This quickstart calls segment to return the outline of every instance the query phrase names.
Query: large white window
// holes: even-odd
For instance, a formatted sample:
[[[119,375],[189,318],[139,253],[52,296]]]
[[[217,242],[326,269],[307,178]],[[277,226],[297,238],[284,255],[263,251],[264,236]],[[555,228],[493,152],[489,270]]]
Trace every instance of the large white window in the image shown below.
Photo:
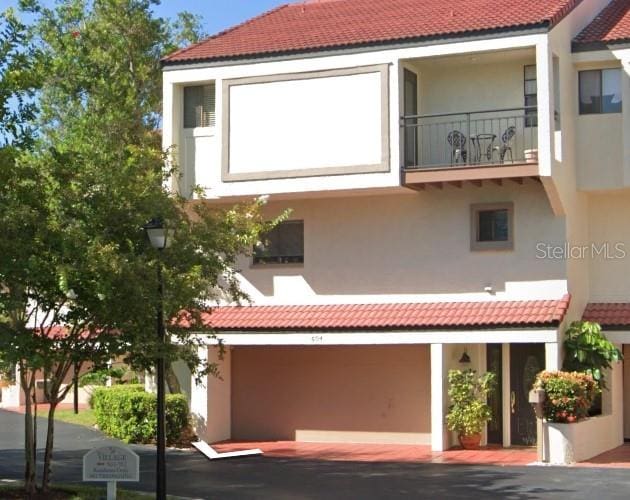
[[[264,76],[225,81],[223,126],[224,130],[224,179],[229,181],[359,173],[388,171],[387,67],[369,67],[287,75]]]

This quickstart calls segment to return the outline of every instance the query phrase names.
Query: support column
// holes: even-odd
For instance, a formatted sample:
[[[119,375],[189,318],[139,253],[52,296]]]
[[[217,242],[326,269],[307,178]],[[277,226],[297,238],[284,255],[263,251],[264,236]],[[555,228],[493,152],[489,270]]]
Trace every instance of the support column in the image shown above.
[[[623,361],[616,363],[612,363],[612,368],[606,372],[608,390],[605,390],[603,396],[603,413],[612,415],[612,427],[610,431],[612,443],[618,446],[622,445],[624,441],[624,384]],[[623,351],[623,345],[615,343],[615,347]]]
[[[536,45],[536,59],[537,81],[538,103],[538,151],[539,167],[541,175],[549,177],[552,173],[552,163],[553,159],[552,154],[554,150],[554,112],[553,72],[552,61],[552,57],[547,36]]]
[[[431,344],[431,349],[430,353],[431,357],[431,445],[432,451],[444,451],[448,446],[447,442],[448,436],[445,424],[445,418],[447,406],[446,387],[446,380],[444,356],[444,344]]]
[[[560,370],[562,365],[561,352],[561,345],[556,342],[552,343],[545,343],[545,370],[550,371],[555,371]]]
[[[206,402],[207,419],[206,432],[206,440],[210,443],[231,439],[231,347],[225,347],[225,351],[223,355],[223,359],[219,359],[219,348],[215,346],[211,346],[208,350],[208,362],[216,364],[218,369],[219,377],[209,375],[207,381]]]
[[[209,376],[205,376],[199,383],[192,374],[191,379],[190,410],[192,423],[194,431],[198,435],[200,439],[206,440],[208,416],[208,390],[207,383]],[[208,359],[208,353],[209,347],[204,345],[198,346],[198,353],[199,357],[202,362]]]
[[[510,371],[510,344],[504,343],[502,346],[502,413],[503,446],[508,448],[511,444],[511,411],[510,400],[511,394]]]

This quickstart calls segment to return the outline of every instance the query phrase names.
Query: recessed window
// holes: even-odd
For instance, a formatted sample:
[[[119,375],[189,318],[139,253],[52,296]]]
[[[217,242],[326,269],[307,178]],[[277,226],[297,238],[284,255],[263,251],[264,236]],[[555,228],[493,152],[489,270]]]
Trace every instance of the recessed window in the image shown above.
[[[524,68],[524,104],[527,109],[525,111],[525,127],[537,127],[537,72],[536,65],[526,65]]]
[[[472,219],[471,224],[471,250],[475,251],[482,250],[508,250],[513,248],[513,203],[501,203],[499,204],[485,204],[473,205],[471,208]]]
[[[215,83],[212,84],[184,87],[184,128],[210,127],[214,127],[216,123],[215,102],[216,102],[215,91]]]
[[[615,69],[590,70],[579,72],[579,110],[580,114],[591,114],[622,113],[621,76],[621,69]]]
[[[299,264],[304,262],[304,225],[303,221],[286,221],[278,225],[268,233],[262,236],[260,244],[256,245],[254,249],[253,264]]]

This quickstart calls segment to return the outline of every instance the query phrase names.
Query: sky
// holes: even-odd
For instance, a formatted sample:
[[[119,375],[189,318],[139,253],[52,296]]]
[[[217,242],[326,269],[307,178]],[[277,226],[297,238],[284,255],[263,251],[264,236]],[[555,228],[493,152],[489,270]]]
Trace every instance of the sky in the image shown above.
[[[209,34],[213,34],[284,3],[289,3],[293,0],[162,0],[161,4],[156,10],[159,15],[165,17],[172,17],[178,12],[185,10],[203,16],[205,31]],[[1,3],[8,0],[0,0]]]
[[[158,15],[164,17],[174,17],[177,12],[186,10],[203,17],[204,31],[208,34],[213,34],[284,3],[289,3],[294,0],[161,0],[161,5],[155,8]],[[0,0],[0,11],[17,4],[17,0]],[[45,4],[52,5],[55,0],[44,0]]]

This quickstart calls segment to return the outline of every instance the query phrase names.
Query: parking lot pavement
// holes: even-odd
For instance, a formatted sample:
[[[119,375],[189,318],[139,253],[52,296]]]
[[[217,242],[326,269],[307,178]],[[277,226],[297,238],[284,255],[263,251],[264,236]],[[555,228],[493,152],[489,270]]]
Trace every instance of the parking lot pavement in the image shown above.
[[[591,499],[604,500],[629,498],[630,474],[621,469],[538,467],[511,467],[387,462],[383,463],[315,460],[291,458],[250,457],[210,462],[194,451],[168,450],[168,493],[184,497],[204,499],[272,499],[277,500],[336,499],[477,499],[494,498],[523,500],[536,499]],[[82,456],[90,449],[111,441],[95,430],[59,422],[56,427],[53,481],[61,482],[80,482]],[[21,479],[23,465],[23,416],[0,410],[0,478]],[[151,492],[154,486],[154,449],[148,446],[131,446],[141,456],[141,482],[124,486]],[[43,424],[39,441],[43,443]]]

